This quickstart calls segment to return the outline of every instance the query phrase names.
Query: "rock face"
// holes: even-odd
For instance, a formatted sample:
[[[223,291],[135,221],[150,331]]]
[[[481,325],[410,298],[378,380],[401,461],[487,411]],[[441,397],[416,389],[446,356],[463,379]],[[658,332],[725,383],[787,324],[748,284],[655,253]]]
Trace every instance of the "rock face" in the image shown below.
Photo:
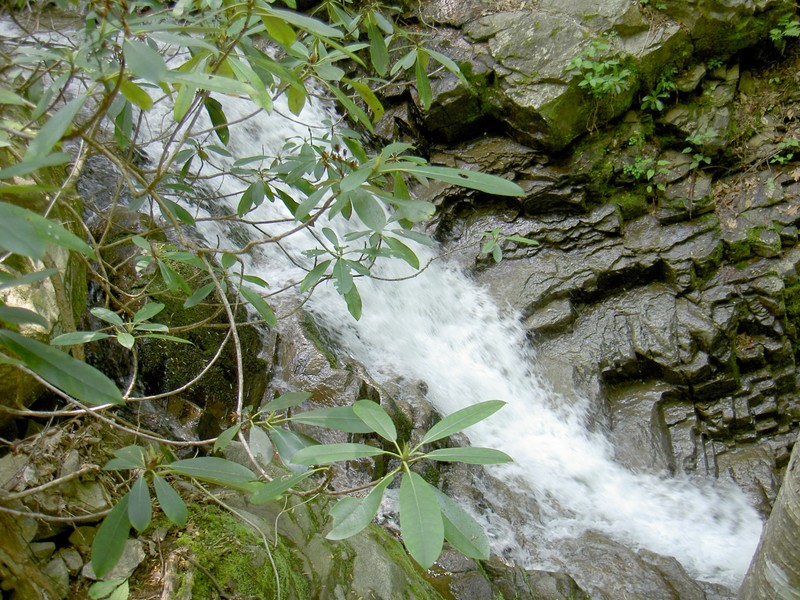
[[[708,475],[736,481],[765,516],[770,512],[796,436],[798,416],[798,228],[799,174],[787,148],[800,134],[796,121],[797,95],[778,81],[785,72],[792,78],[797,52],[786,53],[790,65],[779,73],[759,67],[751,58],[778,55],[768,36],[779,35],[796,6],[786,1],[607,2],[557,1],[491,3],[435,0],[422,7],[423,17],[439,26],[434,35],[441,49],[465,63],[467,84],[449,75],[434,77],[434,102],[429,111],[395,106],[392,115],[414,115],[396,133],[419,132],[435,163],[498,172],[517,182],[527,194],[514,201],[432,185],[417,191],[439,205],[441,213],[431,229],[455,257],[503,303],[519,311],[543,365],[561,378],[555,384],[591,399],[596,425],[608,431],[619,462],[636,471]],[[731,592],[696,583],[662,557],[635,555],[604,538],[576,540],[569,572],[592,597],[730,598]],[[478,255],[482,231],[537,239],[538,247],[504,242],[502,263]],[[607,573],[627,573],[612,582]]]

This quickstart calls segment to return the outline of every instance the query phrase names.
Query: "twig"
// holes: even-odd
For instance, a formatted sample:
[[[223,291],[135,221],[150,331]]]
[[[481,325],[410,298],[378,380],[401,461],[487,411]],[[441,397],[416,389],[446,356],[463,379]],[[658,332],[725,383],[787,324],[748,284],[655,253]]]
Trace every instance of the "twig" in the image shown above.
[[[0,488],[0,502],[16,500],[38,493],[66,482],[79,477],[87,473],[97,472],[101,469],[96,465],[88,465],[79,470],[64,476],[55,479],[44,484],[15,493],[6,493]]]

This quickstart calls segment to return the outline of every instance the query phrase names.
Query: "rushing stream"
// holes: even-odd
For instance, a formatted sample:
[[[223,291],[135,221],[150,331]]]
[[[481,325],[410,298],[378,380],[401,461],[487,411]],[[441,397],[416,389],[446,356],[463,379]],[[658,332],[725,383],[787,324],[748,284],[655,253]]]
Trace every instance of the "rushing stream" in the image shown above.
[[[761,520],[737,487],[709,482],[702,486],[683,479],[632,473],[614,462],[611,444],[601,433],[586,430],[586,403],[558,396],[536,374],[536,362],[516,315],[503,314],[486,292],[458,269],[437,260],[415,278],[400,282],[359,279],[357,283],[363,299],[363,317],[356,323],[330,284],[318,287],[307,307],[321,326],[380,383],[401,374],[407,381],[425,381],[429,400],[442,415],[483,400],[502,399],[509,403],[497,414],[467,431],[473,445],[499,448],[513,457],[515,463],[491,468],[518,496],[517,507],[535,499],[541,521],[515,533],[534,545],[546,547],[548,541],[572,537],[593,528],[633,548],[646,548],[678,559],[693,577],[737,587],[747,567],[761,532]],[[331,116],[323,107],[310,106],[302,113],[302,122],[263,114],[231,128],[230,150],[238,156],[277,155],[287,139],[303,137]],[[305,274],[273,247],[246,257],[248,270],[270,282],[274,290],[289,281],[299,281]],[[243,185],[232,177],[216,181],[215,195],[229,195],[233,213]],[[209,245],[226,245],[227,232],[222,224],[206,222],[200,228]],[[284,239],[283,250],[302,262],[300,251],[314,245],[307,235],[301,234]],[[225,100],[225,110],[230,123],[247,115],[253,105]],[[409,275],[409,268],[398,259],[384,266],[379,274],[388,279]],[[251,218],[267,220],[279,217],[277,204],[264,203]],[[169,107],[156,108],[147,116],[153,129],[158,131],[160,118],[170,119]],[[511,558],[528,567],[537,566],[520,549]],[[512,540],[495,538],[496,551],[515,545]],[[160,142],[149,146],[154,158],[164,150]],[[434,256],[430,250],[418,248],[423,263]],[[215,174],[206,164],[203,175]]]

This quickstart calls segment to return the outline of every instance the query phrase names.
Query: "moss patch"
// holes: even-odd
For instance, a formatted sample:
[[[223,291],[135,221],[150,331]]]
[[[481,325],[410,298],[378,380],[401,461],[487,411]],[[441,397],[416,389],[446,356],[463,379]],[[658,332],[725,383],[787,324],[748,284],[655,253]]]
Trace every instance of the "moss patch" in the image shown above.
[[[279,537],[276,545],[270,545],[269,554],[261,539],[232,515],[214,506],[195,506],[191,512],[189,524],[176,540],[176,545],[189,548],[192,552],[197,563],[203,566],[226,592],[241,597],[268,598],[278,600],[293,598],[309,598],[308,583],[296,566],[300,563],[283,539]],[[192,583],[192,599],[206,600],[220,597],[217,586],[202,570],[196,569]]]

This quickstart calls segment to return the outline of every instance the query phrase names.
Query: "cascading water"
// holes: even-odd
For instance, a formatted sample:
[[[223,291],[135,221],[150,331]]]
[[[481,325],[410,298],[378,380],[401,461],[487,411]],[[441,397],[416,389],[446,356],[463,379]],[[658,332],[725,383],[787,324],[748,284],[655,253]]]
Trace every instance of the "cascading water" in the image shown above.
[[[543,547],[553,540],[573,537],[587,530],[599,530],[626,545],[676,557],[694,577],[736,587],[744,574],[759,537],[762,522],[735,486],[700,485],[681,479],[631,473],[613,461],[613,450],[604,435],[586,429],[587,402],[566,400],[548,389],[535,373],[535,362],[516,315],[503,315],[486,292],[456,268],[436,260],[416,277],[400,282],[358,279],[358,285],[363,301],[363,317],[356,323],[330,284],[318,287],[307,307],[319,323],[380,382],[399,375],[427,383],[428,399],[442,415],[482,400],[503,399],[509,404],[497,414],[467,431],[473,445],[499,448],[514,457],[514,463],[491,469],[519,496],[519,504],[535,498],[540,520],[517,535],[537,537]],[[297,120],[261,114],[231,128],[230,151],[239,156],[278,155],[287,138],[301,138],[332,116],[323,107],[311,104]],[[303,232],[282,240],[282,251],[267,246],[244,258],[248,271],[278,286],[282,283],[301,280],[305,273],[285,258],[284,252],[303,262],[301,251],[316,244]],[[234,247],[223,224],[207,220],[198,225],[208,244]],[[215,181],[214,195],[230,198],[232,213],[244,187],[241,181],[229,177]],[[252,105],[223,98],[229,122],[234,123],[251,113]],[[381,267],[380,277],[388,279],[409,276],[410,268],[398,259]],[[249,216],[255,220],[286,218],[277,205],[266,202]],[[159,118],[169,119],[166,105],[146,115],[154,131],[159,131]],[[520,551],[512,557],[527,567],[537,566]],[[415,248],[424,264],[435,256],[426,248]],[[154,158],[164,151],[160,142],[148,148]],[[217,175],[207,164],[201,174]],[[510,541],[495,539],[497,549]],[[279,232],[277,224],[269,233]]]

